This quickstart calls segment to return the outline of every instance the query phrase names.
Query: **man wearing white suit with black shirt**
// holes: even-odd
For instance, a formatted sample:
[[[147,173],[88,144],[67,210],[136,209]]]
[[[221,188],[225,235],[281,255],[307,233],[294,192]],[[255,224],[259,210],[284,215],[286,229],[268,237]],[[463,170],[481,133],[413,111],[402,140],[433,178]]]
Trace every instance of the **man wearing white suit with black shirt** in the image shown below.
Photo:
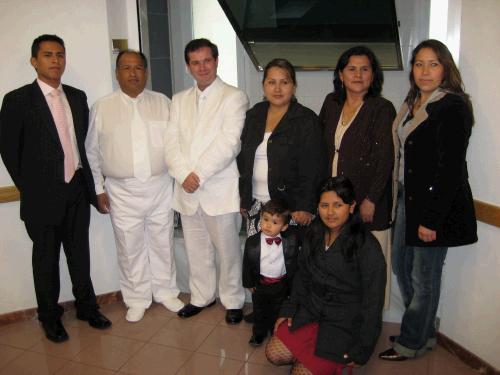
[[[165,140],[165,159],[170,173],[175,180],[173,208],[180,212],[190,272],[191,302],[179,311],[178,315],[185,318],[198,314],[203,308],[214,305],[216,296],[216,251],[219,259],[219,275],[218,286],[220,299],[226,310],[226,323],[237,324],[242,320],[242,308],[245,296],[241,278],[242,266],[242,256],[239,238],[241,219],[239,212],[238,170],[235,159],[240,150],[240,137],[248,104],[248,98],[244,92],[223,82],[217,75],[218,55],[217,46],[206,39],[194,39],[185,46],[185,59],[188,70],[196,81],[194,87],[174,95]]]

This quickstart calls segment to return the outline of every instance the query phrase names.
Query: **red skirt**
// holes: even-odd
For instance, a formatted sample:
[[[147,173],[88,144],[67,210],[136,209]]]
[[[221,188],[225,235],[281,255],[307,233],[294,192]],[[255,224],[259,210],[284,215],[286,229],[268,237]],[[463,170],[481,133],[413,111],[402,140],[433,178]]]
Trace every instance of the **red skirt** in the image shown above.
[[[304,365],[313,375],[333,375],[342,373],[343,368],[348,367],[343,364],[336,363],[335,361],[316,356],[315,353],[318,329],[318,323],[311,323],[299,328],[291,333],[286,321],[285,321],[279,326],[275,336],[280,339],[298,361]]]

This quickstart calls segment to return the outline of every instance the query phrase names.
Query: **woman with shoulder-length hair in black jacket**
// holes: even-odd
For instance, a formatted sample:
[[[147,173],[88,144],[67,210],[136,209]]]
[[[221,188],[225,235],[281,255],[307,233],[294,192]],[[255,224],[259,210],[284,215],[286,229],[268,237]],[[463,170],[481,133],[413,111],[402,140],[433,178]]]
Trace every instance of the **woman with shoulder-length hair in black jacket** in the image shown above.
[[[339,58],[334,74],[334,92],[327,95],[320,113],[320,122],[323,128],[323,138],[327,148],[328,168],[325,172],[331,176],[344,176],[349,178],[353,183],[362,220],[380,243],[386,259],[390,262],[390,231],[392,206],[391,181],[394,160],[391,128],[396,112],[391,102],[381,96],[383,81],[383,73],[375,54],[366,46],[356,46],[345,51]],[[385,307],[389,307],[391,267],[388,267]]]
[[[447,47],[437,40],[427,40],[420,43],[412,52],[410,80],[411,88],[393,125],[395,151],[397,156],[394,177],[395,185],[399,187],[397,197],[397,209],[393,244],[392,265],[398,281],[406,309],[402,321],[400,335],[389,338],[394,342],[393,347],[379,354],[380,359],[399,361],[423,355],[436,345],[436,334],[435,319],[439,301],[442,270],[448,247],[466,245],[477,241],[476,223],[472,195],[468,180],[466,154],[473,121],[472,107],[468,95],[464,92],[460,74]]]
[[[315,212],[314,200],[315,188],[319,182],[322,171],[322,148],[321,133],[317,115],[311,110],[298,103],[294,96],[297,85],[294,69],[290,62],[284,59],[274,59],[265,66],[262,84],[266,100],[257,104],[247,112],[244,126],[241,137],[241,151],[237,159],[240,176],[239,186],[241,201],[240,205],[242,214],[247,218],[247,235],[253,235],[259,231],[260,208],[262,204],[271,199],[283,199],[292,212],[292,224],[306,225],[310,223]]]

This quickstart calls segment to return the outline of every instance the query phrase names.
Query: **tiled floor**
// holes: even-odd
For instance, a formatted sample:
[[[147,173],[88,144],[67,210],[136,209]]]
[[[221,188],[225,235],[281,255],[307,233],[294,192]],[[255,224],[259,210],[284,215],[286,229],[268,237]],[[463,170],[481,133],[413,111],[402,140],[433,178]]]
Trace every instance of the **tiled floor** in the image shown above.
[[[202,375],[223,374],[260,375],[288,374],[288,368],[273,367],[265,359],[263,347],[255,349],[247,344],[251,331],[251,326],[243,322],[236,326],[228,326],[224,320],[225,311],[220,304],[205,310],[193,318],[182,320],[156,303],[148,310],[142,321],[132,324],[125,321],[125,308],[121,302],[101,307],[101,311],[113,321],[112,329],[101,331],[90,328],[86,323],[77,320],[74,312],[66,313],[63,320],[71,339],[63,344],[53,344],[45,338],[39,323],[35,320],[0,327],[0,374],[28,374],[32,375],[45,374],[89,375],[125,374]],[[363,375],[383,375],[387,374],[402,375],[471,375],[478,374],[443,349],[439,347],[421,359],[399,363],[383,362],[374,356],[364,368]],[[384,324],[383,331],[374,354],[388,347],[387,335],[397,333],[398,327],[394,324]]]

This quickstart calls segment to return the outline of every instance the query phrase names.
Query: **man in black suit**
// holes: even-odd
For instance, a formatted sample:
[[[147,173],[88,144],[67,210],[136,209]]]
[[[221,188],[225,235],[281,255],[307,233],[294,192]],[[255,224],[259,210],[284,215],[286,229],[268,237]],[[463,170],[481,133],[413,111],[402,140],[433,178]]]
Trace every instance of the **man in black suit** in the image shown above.
[[[90,218],[90,202],[95,203],[94,183],[86,156],[84,145],[88,124],[88,109],[85,92],[60,83],[65,69],[65,48],[63,40],[55,35],[41,35],[33,41],[31,63],[37,73],[37,80],[5,95],[0,113],[0,153],[4,163],[21,196],[20,213],[33,244],[32,263],[35,289],[38,306],[38,316],[48,339],[56,343],[67,340],[68,336],[61,322],[63,308],[58,303],[60,289],[59,262],[61,242],[64,249],[72,282],[78,319],[88,321],[90,326],[101,329],[109,327],[112,323],[99,312],[90,275],[89,242],[88,233]]]

